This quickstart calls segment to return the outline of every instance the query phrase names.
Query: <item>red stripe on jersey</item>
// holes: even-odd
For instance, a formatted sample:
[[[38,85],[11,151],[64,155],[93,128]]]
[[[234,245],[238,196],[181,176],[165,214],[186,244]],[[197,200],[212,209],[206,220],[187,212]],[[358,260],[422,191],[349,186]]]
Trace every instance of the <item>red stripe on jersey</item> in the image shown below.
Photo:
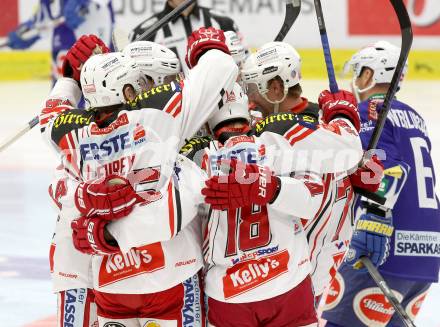
[[[295,145],[293,144],[297,142],[300,141],[308,136],[314,132],[314,131],[315,130],[309,129],[300,135],[291,139],[290,142],[291,145]]]
[[[306,224],[303,224],[303,227],[306,228],[316,221],[316,220],[321,214],[324,207],[325,207],[324,204],[328,202],[327,199],[328,194],[330,189],[330,185],[333,175],[334,174],[326,174],[324,178],[322,179],[325,179],[324,184],[324,192],[323,199],[321,203],[320,207],[316,214],[314,218],[310,220],[307,220]]]
[[[65,291],[61,291],[60,293],[59,291],[60,296],[59,305],[60,306],[59,310],[59,314],[60,314],[58,318],[59,318],[59,326],[64,326],[63,321],[64,323],[64,309],[65,295]]]
[[[170,101],[171,103],[165,107],[165,112],[172,114],[173,117],[176,117],[181,110],[181,106],[182,94],[180,93],[176,93]]]
[[[177,115],[181,112],[182,108],[182,103],[183,102],[179,101],[178,106],[176,110],[172,115],[174,116],[172,117],[177,117]]]
[[[174,234],[174,213],[173,194],[173,189],[172,184],[170,181],[168,188],[168,200],[169,216],[169,220],[170,232],[173,237]]]
[[[333,241],[337,240],[339,238],[339,234],[344,224],[348,214],[348,210],[349,210],[351,206],[351,202],[354,194],[352,188],[350,187],[346,202],[344,206],[343,212],[340,219],[336,232],[332,240]]]
[[[302,130],[304,127],[300,125],[296,126],[292,129],[285,133],[284,137],[288,140],[295,134]]]

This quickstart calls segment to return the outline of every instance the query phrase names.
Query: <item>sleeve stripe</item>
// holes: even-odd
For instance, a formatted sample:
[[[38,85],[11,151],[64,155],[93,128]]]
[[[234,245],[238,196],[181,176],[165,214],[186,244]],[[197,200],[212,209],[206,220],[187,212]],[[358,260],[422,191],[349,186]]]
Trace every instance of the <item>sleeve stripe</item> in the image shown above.
[[[303,133],[298,136],[291,138],[289,142],[290,142],[291,145],[293,145],[297,142],[301,141],[302,140],[314,132],[314,130],[310,129],[303,128],[306,129]]]
[[[168,186],[168,199],[169,217],[169,222],[170,232],[173,237],[175,235],[174,230],[174,214],[173,195],[173,189],[172,182],[170,182]]]

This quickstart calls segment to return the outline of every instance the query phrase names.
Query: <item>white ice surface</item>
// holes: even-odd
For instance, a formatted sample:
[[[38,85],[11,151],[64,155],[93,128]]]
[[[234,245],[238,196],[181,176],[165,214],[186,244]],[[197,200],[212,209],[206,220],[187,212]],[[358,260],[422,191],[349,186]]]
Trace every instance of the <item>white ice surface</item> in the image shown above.
[[[56,297],[52,294],[48,266],[48,252],[56,215],[50,205],[47,188],[52,176],[52,170],[57,164],[56,158],[41,140],[37,126],[0,155],[0,326],[11,327],[27,325],[33,322],[56,314]],[[0,142],[16,129],[27,122],[39,112],[41,104],[49,90],[50,84],[46,81],[0,83]],[[406,82],[403,86],[398,98],[414,106],[425,118],[433,145],[434,164],[440,169],[440,82],[425,81],[427,82]],[[417,326],[428,327],[440,327],[440,286],[434,285],[425,302],[417,320]],[[304,81],[302,85],[306,96],[314,102],[320,90],[327,87],[327,81]],[[53,326],[48,323],[44,323],[39,326]]]

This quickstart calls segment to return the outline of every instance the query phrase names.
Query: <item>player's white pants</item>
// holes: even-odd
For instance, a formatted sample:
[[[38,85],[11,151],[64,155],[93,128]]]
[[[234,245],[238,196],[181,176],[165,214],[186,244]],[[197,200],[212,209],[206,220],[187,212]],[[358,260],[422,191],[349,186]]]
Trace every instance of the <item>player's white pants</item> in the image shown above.
[[[96,304],[95,304],[93,291],[91,289],[83,288],[79,288],[58,292],[57,327],[98,327],[97,312]]]

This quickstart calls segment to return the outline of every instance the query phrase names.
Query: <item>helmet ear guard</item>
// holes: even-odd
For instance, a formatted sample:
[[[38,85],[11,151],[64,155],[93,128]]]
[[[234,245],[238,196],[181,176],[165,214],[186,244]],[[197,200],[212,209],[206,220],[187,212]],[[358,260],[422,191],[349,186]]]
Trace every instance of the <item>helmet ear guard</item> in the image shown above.
[[[243,67],[241,76],[244,83],[253,83],[257,85],[259,92],[264,99],[270,103],[274,104],[278,104],[284,101],[288,94],[289,88],[298,84],[301,79],[301,59],[298,53],[293,47],[286,43],[280,42],[271,42],[266,44],[255,53],[248,57]],[[278,75],[282,81],[284,88],[284,96],[278,101],[271,100],[267,97],[268,87],[268,82],[277,77]]]
[[[371,89],[378,84],[390,84],[398,62],[400,54],[400,48],[397,47],[386,41],[379,41],[374,44],[366,47],[354,54],[350,60],[345,63],[344,68],[344,75],[347,75],[351,68],[353,72],[352,88],[358,100],[359,100],[359,94],[363,93]],[[359,89],[356,84],[356,79],[361,76],[361,74],[364,68],[370,68],[373,72],[373,79],[372,84],[363,89]],[[408,68],[408,63],[406,63],[404,69],[403,76],[405,75]],[[401,79],[397,88],[400,88]]]
[[[114,53],[98,54],[90,57],[82,67],[80,79],[82,91],[88,107],[94,107],[98,108],[120,104],[127,102],[124,96],[124,89],[127,85],[131,85],[136,95],[140,92],[140,81],[142,74],[138,67],[132,60],[121,53],[116,52]]]
[[[124,48],[122,52],[134,60],[144,74],[152,79],[155,85],[160,85],[164,83],[167,76],[177,75],[180,71],[180,63],[175,53],[166,47],[157,43],[146,41],[137,41],[131,43]]]

